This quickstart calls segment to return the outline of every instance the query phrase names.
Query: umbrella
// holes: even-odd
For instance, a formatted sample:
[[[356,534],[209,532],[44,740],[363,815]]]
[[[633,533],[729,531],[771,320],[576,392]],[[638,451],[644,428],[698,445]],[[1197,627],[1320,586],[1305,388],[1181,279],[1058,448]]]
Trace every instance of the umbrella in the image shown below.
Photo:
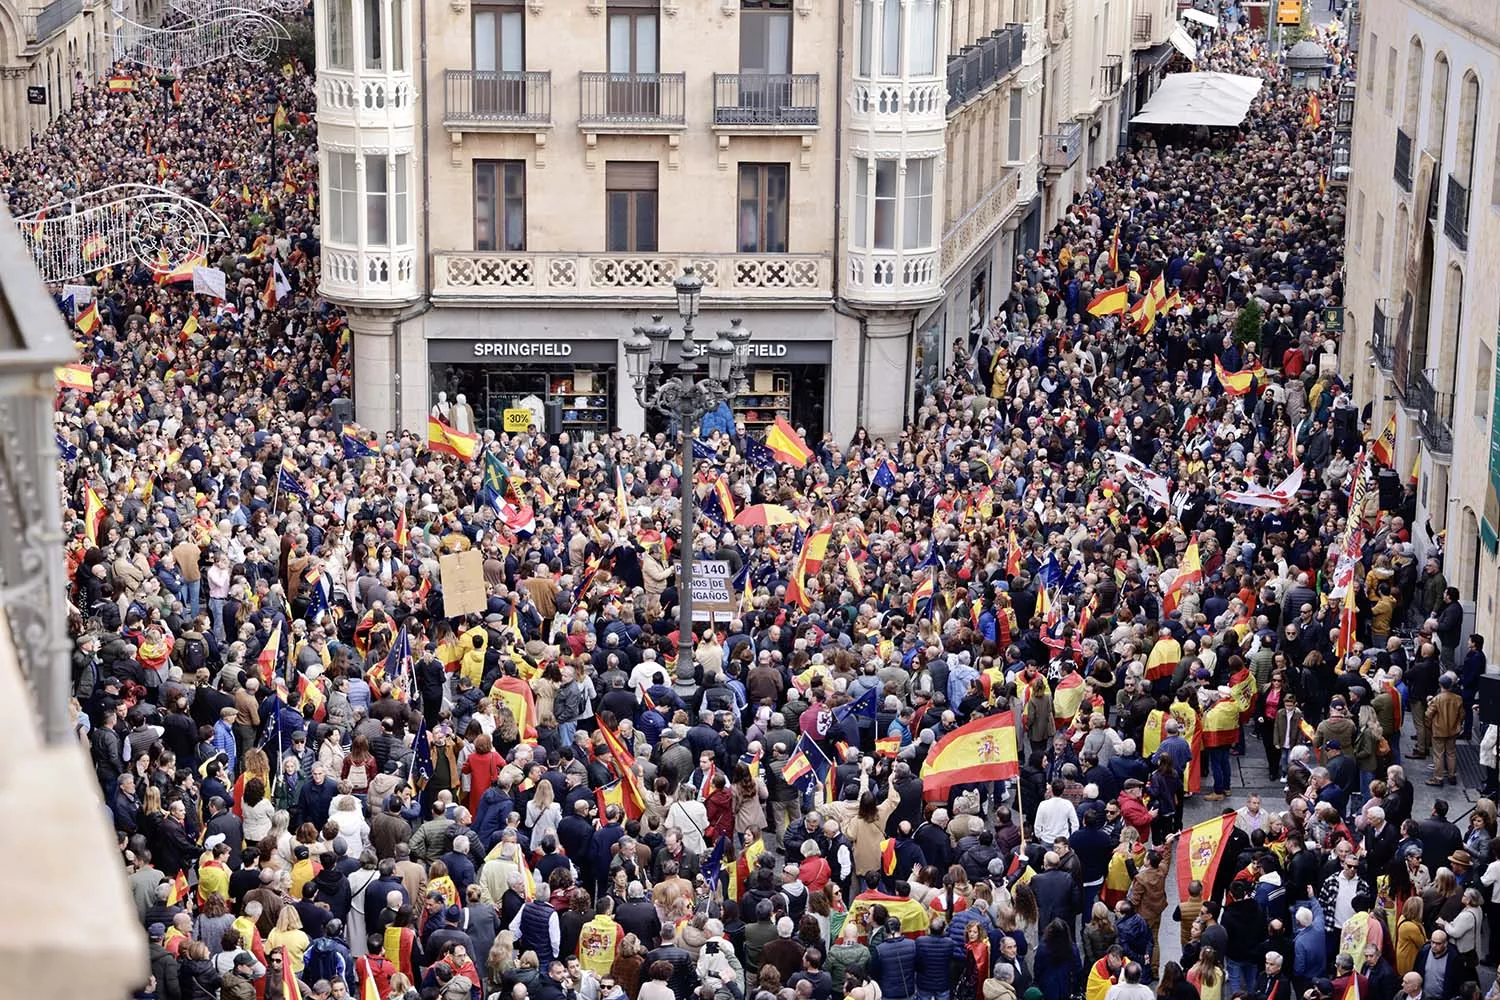
[[[734,525],[752,527],[758,526],[771,527],[800,524],[803,520],[797,514],[780,505],[772,504],[749,505],[733,519]]]

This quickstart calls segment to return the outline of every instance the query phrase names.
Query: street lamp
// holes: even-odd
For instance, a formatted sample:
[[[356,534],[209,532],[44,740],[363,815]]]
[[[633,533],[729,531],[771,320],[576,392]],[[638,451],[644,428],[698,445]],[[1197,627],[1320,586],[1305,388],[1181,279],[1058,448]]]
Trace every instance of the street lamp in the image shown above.
[[[683,338],[678,363],[669,377],[666,372],[668,345],[672,331],[660,315],[653,315],[650,325],[635,327],[623,343],[629,376],[641,407],[660,413],[677,422],[682,469],[681,481],[678,662],[683,664],[691,659],[693,618],[691,596],[693,541],[696,520],[691,436],[703,417],[744,389],[744,369],[751,333],[735,318],[729,330],[719,330],[712,342],[702,346],[694,339],[694,320],[699,312],[703,281],[690,266],[674,281],[679,316],[682,320]]]

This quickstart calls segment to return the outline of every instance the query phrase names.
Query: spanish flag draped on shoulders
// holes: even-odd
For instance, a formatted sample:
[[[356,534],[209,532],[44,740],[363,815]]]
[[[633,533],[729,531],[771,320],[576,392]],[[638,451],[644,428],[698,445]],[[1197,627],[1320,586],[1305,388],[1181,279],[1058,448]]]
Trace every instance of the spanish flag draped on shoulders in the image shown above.
[[[1146,664],[1146,681],[1154,685],[1160,681],[1163,685],[1171,679],[1181,658],[1182,651],[1180,643],[1170,632],[1164,629],[1152,647]]]
[[[1193,705],[1178,699],[1170,707],[1170,714],[1179,724],[1181,728],[1180,735],[1188,744],[1192,751],[1192,756],[1189,766],[1183,773],[1184,790],[1189,793],[1198,793],[1201,787],[1202,753],[1202,726],[1198,711]]]
[[[1168,713],[1161,709],[1153,709],[1149,714],[1144,726],[1141,750],[1141,754],[1144,759],[1149,759],[1156,753],[1166,735],[1165,729]]]
[[[577,953],[581,967],[601,977],[607,976],[615,960],[619,943],[623,940],[624,932],[612,916],[601,914],[585,923],[580,932]]]
[[[1216,749],[1231,747],[1237,742],[1240,729],[1240,707],[1233,695],[1232,689],[1222,687],[1218,692],[1216,701],[1203,715],[1203,742],[1206,747]]]
[[[1090,969],[1086,983],[1085,1000],[1103,1000],[1111,988],[1118,983],[1119,976],[1118,971],[1110,971],[1108,956],[1103,956]]]

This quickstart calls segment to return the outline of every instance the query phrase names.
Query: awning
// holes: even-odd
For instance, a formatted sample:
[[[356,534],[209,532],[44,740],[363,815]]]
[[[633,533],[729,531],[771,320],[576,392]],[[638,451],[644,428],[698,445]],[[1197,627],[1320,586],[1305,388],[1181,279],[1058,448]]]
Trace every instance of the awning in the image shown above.
[[[1131,124],[1198,125],[1216,127],[1235,127],[1244,120],[1251,104],[1263,85],[1261,78],[1219,73],[1202,72],[1171,74],[1165,77],[1155,93],[1137,115],[1131,119]]]
[[[1172,57],[1176,50],[1170,42],[1164,42],[1146,49],[1136,51],[1133,56],[1133,64],[1137,74],[1149,72],[1159,67]]]
[[[1180,15],[1181,19],[1191,21],[1215,29],[1220,28],[1220,21],[1216,16],[1194,8],[1189,8],[1181,11]]]
[[[1184,28],[1179,25],[1175,27],[1169,36],[1168,42],[1192,63],[1197,63],[1198,48],[1196,42],[1189,36]]]

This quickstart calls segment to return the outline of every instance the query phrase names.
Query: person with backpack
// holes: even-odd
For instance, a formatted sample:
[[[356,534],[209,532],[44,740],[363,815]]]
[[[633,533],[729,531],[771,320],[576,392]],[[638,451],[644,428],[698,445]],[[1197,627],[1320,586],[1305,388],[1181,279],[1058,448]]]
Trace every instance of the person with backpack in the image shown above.
[[[312,942],[305,954],[303,976],[305,980],[315,982],[321,979],[331,981],[341,979],[346,983],[352,995],[358,987],[356,969],[350,949],[342,941],[344,922],[336,917],[327,921],[323,929],[323,935]]]

